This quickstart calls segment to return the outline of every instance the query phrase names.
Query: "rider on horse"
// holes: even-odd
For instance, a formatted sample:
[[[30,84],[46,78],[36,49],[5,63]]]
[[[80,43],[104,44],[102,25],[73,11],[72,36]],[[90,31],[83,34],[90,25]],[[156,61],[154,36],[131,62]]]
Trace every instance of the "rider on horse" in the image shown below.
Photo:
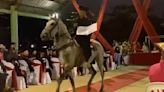
[[[81,47],[84,55],[86,59],[86,61],[88,61],[91,55],[90,41],[91,35],[92,34],[84,35],[78,35],[77,33],[76,38],[76,39],[78,43]],[[78,7],[80,8],[79,17],[77,21],[78,25],[78,28],[80,26],[84,26],[82,27],[86,26],[86,27],[92,24],[93,22],[90,18],[91,14],[92,15],[89,11],[88,8],[82,6]],[[85,31],[84,29],[83,31]]]

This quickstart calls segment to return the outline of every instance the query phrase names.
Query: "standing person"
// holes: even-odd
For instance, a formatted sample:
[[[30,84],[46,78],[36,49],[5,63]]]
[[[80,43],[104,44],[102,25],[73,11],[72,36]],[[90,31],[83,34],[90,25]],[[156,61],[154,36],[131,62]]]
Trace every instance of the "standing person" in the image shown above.
[[[116,46],[114,56],[114,60],[117,65],[117,69],[121,64],[121,58],[120,49],[121,48],[117,47]]]
[[[161,53],[161,58],[159,62],[159,63],[152,65],[149,70],[149,76],[150,82],[164,82],[164,42],[160,43],[157,43],[157,45],[160,49]]]

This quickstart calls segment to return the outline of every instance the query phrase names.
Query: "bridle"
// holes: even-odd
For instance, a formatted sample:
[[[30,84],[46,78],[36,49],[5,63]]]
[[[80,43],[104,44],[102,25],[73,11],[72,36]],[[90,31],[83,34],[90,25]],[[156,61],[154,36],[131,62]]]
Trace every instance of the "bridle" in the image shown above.
[[[59,20],[53,19],[52,17],[52,20],[56,21],[55,25],[52,25],[54,26],[50,29],[48,35],[49,33],[49,37],[53,39],[52,33],[54,28],[57,27],[58,23]]]
[[[61,34],[55,34],[55,36],[58,36],[58,37],[56,37],[57,39],[58,37],[67,37],[70,40],[70,42],[66,43],[58,48],[55,49],[58,51],[65,49],[70,46],[73,45],[76,42],[72,39],[73,38],[67,35],[69,33],[65,32]],[[52,33],[55,27],[59,27],[59,26],[57,26],[59,24],[59,20],[52,19],[56,21],[55,25],[53,25],[53,27],[48,31],[48,34],[51,39],[54,39],[54,37],[53,37],[53,33]],[[58,28],[59,29],[59,28]],[[60,30],[59,30],[60,31]]]

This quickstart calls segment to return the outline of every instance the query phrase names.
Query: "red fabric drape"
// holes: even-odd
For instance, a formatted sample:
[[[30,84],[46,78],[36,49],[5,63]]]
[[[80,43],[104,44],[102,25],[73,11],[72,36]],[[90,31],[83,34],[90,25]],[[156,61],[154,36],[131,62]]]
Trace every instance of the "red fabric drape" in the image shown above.
[[[96,38],[99,33],[100,29],[103,19],[104,15],[108,2],[108,0],[104,0],[101,6],[100,13],[99,11],[99,16],[97,22],[97,31],[96,32],[92,34],[92,38],[95,39],[96,39]]]
[[[11,87],[15,89],[16,90],[18,90],[17,77],[17,75],[15,69],[10,68],[12,67],[5,66],[6,70],[12,70],[12,83]]]
[[[36,63],[32,62],[31,64],[35,67],[36,66],[40,66],[39,78],[39,82],[42,83],[42,75],[43,69],[42,71],[43,68],[41,64]]]
[[[73,5],[79,14],[80,11],[79,6],[75,0],[71,0],[71,1]]]
[[[129,42],[132,43],[137,41],[142,30],[142,27],[143,23],[140,17],[138,16],[134,25],[133,29],[129,38]],[[151,0],[144,0],[143,7],[145,11],[146,15],[148,10],[149,9]]]
[[[135,8],[137,12],[137,13],[142,20],[143,21],[143,25],[145,29],[145,30],[150,38],[150,39],[152,42],[153,43],[161,42],[160,41],[160,39],[157,33],[156,33],[155,29],[150,21],[146,15],[146,13],[142,6],[140,1],[138,0],[132,0]]]
[[[46,77],[46,65],[45,65],[41,68],[43,68],[43,75],[41,81],[44,85],[44,81],[43,81]],[[42,79],[43,79],[43,80],[42,81]]]

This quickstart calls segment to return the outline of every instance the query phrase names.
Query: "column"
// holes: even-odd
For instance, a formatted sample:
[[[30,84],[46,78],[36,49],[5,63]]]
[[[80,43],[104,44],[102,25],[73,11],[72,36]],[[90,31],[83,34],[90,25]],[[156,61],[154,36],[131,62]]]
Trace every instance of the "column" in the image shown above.
[[[18,50],[19,39],[18,34],[18,13],[16,9],[16,6],[11,6],[10,9],[11,14],[10,17],[10,22],[11,26],[10,24],[11,28],[11,42],[17,43],[16,44],[16,50]]]

